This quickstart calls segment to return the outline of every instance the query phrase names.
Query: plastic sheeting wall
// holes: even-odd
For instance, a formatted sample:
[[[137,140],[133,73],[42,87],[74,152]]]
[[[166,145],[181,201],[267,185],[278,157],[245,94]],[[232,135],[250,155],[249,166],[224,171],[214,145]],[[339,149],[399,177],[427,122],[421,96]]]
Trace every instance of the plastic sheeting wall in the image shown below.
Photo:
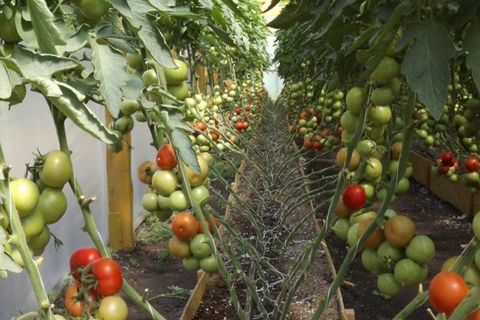
[[[263,81],[270,98],[274,101],[277,100],[280,95],[284,85],[283,79],[278,76],[277,69],[277,63],[273,63],[267,71],[264,72],[263,77]],[[267,42],[267,51],[271,59],[273,59],[275,52],[275,43],[276,39],[274,35],[268,37]]]
[[[43,154],[53,149],[59,149],[54,125],[43,97],[35,93],[29,93],[23,104],[12,107],[11,111],[5,112],[0,118],[0,142],[3,148],[7,162],[13,166],[13,176],[20,177],[24,175],[25,169],[25,164],[34,162],[32,153],[39,149]],[[86,196],[94,196],[98,199],[90,206],[104,240],[108,240],[108,208],[106,172],[106,148],[104,144],[77,128],[67,120],[67,133],[76,177],[84,190]],[[66,277],[69,271],[68,263],[70,254],[76,249],[82,246],[91,246],[92,242],[86,233],[81,230],[83,223],[83,218],[76,200],[68,185],[64,189],[68,199],[68,210],[64,217],[50,228],[51,232],[61,239],[64,245],[56,252],[52,238],[44,254],[44,263],[39,267],[47,290],[51,289]],[[29,311],[37,309],[36,301],[27,275],[25,271],[20,274],[9,274],[8,278],[0,281],[0,320],[6,320],[18,315],[20,311]],[[147,158],[154,158],[155,150],[149,146],[148,130],[144,126],[133,131],[132,142],[134,149],[132,157],[132,169],[135,198],[134,213],[140,213],[140,202],[145,186],[140,184],[136,178],[136,166]],[[92,107],[99,117],[103,120],[103,108]],[[139,221],[139,214],[134,217]]]

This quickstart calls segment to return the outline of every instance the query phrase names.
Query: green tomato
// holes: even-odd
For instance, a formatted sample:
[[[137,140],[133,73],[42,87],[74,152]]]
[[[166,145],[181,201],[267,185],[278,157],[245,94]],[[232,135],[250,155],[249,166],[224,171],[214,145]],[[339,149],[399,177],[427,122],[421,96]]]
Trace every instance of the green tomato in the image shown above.
[[[380,265],[386,270],[392,271],[396,263],[403,258],[404,258],[404,254],[403,249],[391,246],[387,241],[383,241],[379,246],[376,253],[379,260]]]
[[[401,288],[401,287],[395,279],[394,275],[391,273],[384,273],[379,276],[377,280],[377,287],[379,292],[384,298],[389,299],[396,295],[400,292]]]
[[[425,265],[432,261],[435,255],[435,246],[431,238],[425,235],[417,235],[410,241],[406,249],[406,256],[421,265]]]
[[[166,81],[168,85],[177,85],[182,83],[187,77],[188,72],[188,68],[186,64],[182,61],[174,58],[174,62],[176,66],[177,64],[178,69],[163,68],[164,73]]]
[[[168,197],[161,195],[157,195],[157,202],[158,208],[162,210],[169,209],[170,209],[171,205],[170,206],[170,201],[169,197]]]
[[[39,190],[38,186],[34,182],[30,180],[25,178],[20,178],[22,179],[17,179],[11,182],[11,191],[15,207],[20,217],[25,217],[31,214],[37,206],[40,197]]]
[[[472,226],[474,235],[477,240],[480,240],[480,213],[476,213],[472,222]]]
[[[142,77],[145,87],[149,87],[149,86],[158,84],[158,80],[156,72],[154,69],[148,69],[143,73]]]
[[[205,272],[210,273],[215,272],[218,270],[219,266],[218,261],[215,255],[214,256],[213,254],[209,256],[200,260],[200,268]]]
[[[169,197],[177,188],[178,183],[178,179],[176,175],[172,171],[168,170],[157,170],[152,177],[152,185],[156,192],[162,196]]]
[[[402,177],[399,181],[396,188],[395,193],[398,194],[402,194],[408,192],[410,185],[409,179],[405,177]]]
[[[336,235],[338,237],[341,239],[346,241],[347,239],[348,233],[349,227],[350,229],[350,224],[348,220],[343,218],[336,220],[336,221],[332,228],[332,229]]]
[[[364,103],[366,99],[366,92],[364,88],[357,87],[353,87],[353,88],[349,90],[346,96],[346,105],[348,110],[352,113],[356,115],[360,114],[361,111],[364,106]]]
[[[33,238],[28,242],[28,246],[33,252],[34,256],[40,256],[44,251],[49,242],[51,234],[49,228],[46,226],[44,226],[41,232],[37,236]]]
[[[142,199],[142,206],[145,210],[149,212],[153,212],[159,209],[157,198],[157,195],[154,193],[148,192],[150,193],[145,193]]]
[[[43,184],[49,187],[56,188],[61,188],[70,180],[73,175],[73,170],[71,161],[68,155],[62,151],[58,150],[53,150],[46,154],[44,163],[39,173],[39,177]]]
[[[94,21],[98,20],[104,16],[108,11],[109,7],[108,2],[105,0],[80,0],[79,7],[81,12],[83,16],[89,20],[94,20]]]
[[[145,115],[142,111],[138,111],[134,113],[133,116],[134,117],[136,121],[141,122],[146,122],[147,120],[146,116]]]
[[[402,287],[408,287],[413,286],[417,284],[421,281],[424,272],[421,266],[412,260],[407,258],[406,258],[397,262],[394,269],[394,277],[398,284]]]
[[[475,252],[474,259],[474,263],[478,270],[479,269],[480,271],[480,249],[477,249]]]
[[[363,177],[365,180],[372,181],[380,177],[381,177],[382,172],[383,168],[382,162],[378,159],[372,157],[367,159],[364,172]]]
[[[377,127],[380,126],[386,125],[391,120],[392,116],[392,112],[390,107],[388,106],[373,106],[369,109],[368,114],[368,119],[372,125]]]
[[[362,157],[367,158],[371,156],[375,153],[376,145],[376,144],[373,140],[367,139],[366,139],[359,141],[359,142],[356,148]]]
[[[45,224],[52,224],[60,220],[61,217],[63,216],[67,209],[67,199],[64,193],[59,189],[51,188],[47,187],[41,192],[38,203],[37,208],[43,215],[44,220]]]
[[[34,212],[27,216],[21,219],[21,222],[24,233],[27,240],[27,242],[31,240],[40,234],[44,228],[45,223],[44,220],[42,212],[35,210]]]
[[[127,320],[128,316],[128,307],[124,300],[121,297],[113,295],[114,296],[108,296],[103,298],[100,302],[100,304],[97,312],[98,316],[98,320]]]
[[[168,85],[167,89],[172,95],[176,97],[176,99],[181,101],[185,100],[188,96],[189,89],[186,81],[184,81],[177,85]]]
[[[389,84],[388,84],[392,90],[393,94],[395,95],[399,95],[401,92],[402,84],[401,80],[397,77],[393,77],[395,78],[390,79]]]
[[[350,133],[354,133],[358,125],[359,119],[356,115],[348,111],[346,111],[342,116],[340,120],[341,125],[344,129]]]
[[[123,99],[120,105],[120,110],[122,113],[123,114],[129,116],[129,115],[133,115],[135,112],[140,111],[141,112],[140,108],[140,104],[137,100],[127,99]]]
[[[138,71],[142,71],[143,69],[143,57],[139,54],[137,54],[127,53],[126,56],[127,63],[129,67]]]
[[[349,221],[351,226],[353,225],[369,219],[375,219],[377,215],[376,211],[371,210],[373,211],[362,212],[360,209],[359,211],[353,212],[350,216]]]
[[[351,247],[355,245],[355,244],[358,239],[357,235],[357,231],[359,227],[360,223],[354,223],[356,224],[351,224],[347,234],[347,241],[348,243]]]
[[[372,200],[375,194],[375,189],[373,185],[371,183],[367,182],[362,182],[361,185],[362,187],[365,191],[367,198],[367,199]]]
[[[199,259],[195,257],[191,257],[187,258],[184,258],[182,262],[184,269],[191,272],[195,272],[196,271],[200,268]]]
[[[362,252],[361,257],[361,261],[366,270],[374,274],[376,274],[380,273],[381,269],[380,261],[379,260],[375,251],[370,249],[366,249]]]
[[[391,88],[387,86],[383,86],[385,87],[380,87],[373,90],[371,96],[371,101],[377,106],[386,106],[391,105],[394,99],[393,92]]]
[[[169,195],[170,207],[173,211],[183,211],[187,209],[189,207],[190,203],[188,198],[186,194],[181,190],[177,190],[173,192]]]
[[[124,115],[117,119],[113,122],[113,129],[117,130],[123,134],[125,134],[129,132],[133,129],[134,125],[134,121],[132,117],[128,115]]]
[[[371,76],[374,81],[381,83],[386,83],[393,78],[398,76],[400,73],[400,69],[399,65],[396,61],[396,60],[390,57],[384,57],[381,61],[380,63],[374,71]]]
[[[201,205],[202,205],[208,201],[210,195],[209,191],[207,187],[203,185],[199,185],[201,186],[193,187],[191,191],[193,200],[197,203]]]
[[[15,23],[15,11],[11,7],[7,7],[4,3],[5,6],[0,14],[0,39],[1,39],[8,43],[15,43],[22,40],[20,36],[17,31]]]
[[[367,127],[367,134],[370,139],[376,140],[376,141],[381,139],[383,137],[385,129],[385,126],[376,126],[371,127]]]
[[[1,227],[6,230],[9,226],[9,220],[8,215],[5,209],[1,204],[0,207],[0,227]]]
[[[195,257],[200,259],[205,258],[211,255],[212,251],[208,242],[207,237],[203,234],[198,234],[191,240],[190,245],[190,249],[192,253]]]

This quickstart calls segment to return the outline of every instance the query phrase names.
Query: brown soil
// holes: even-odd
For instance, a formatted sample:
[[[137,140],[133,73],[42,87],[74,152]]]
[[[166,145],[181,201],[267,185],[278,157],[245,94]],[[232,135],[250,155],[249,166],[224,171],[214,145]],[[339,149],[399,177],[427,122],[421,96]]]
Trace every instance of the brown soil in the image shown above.
[[[139,242],[133,251],[121,251],[116,254],[115,258],[121,265],[124,276],[135,289],[141,293],[148,288],[150,301],[154,308],[160,312],[167,320],[179,319],[188,298],[188,291],[184,295],[178,298],[171,298],[163,297],[154,299],[155,296],[172,292],[171,287],[175,286],[190,291],[195,286],[197,279],[196,273],[187,272],[183,268],[181,260],[172,258],[167,261],[159,261],[158,256],[165,248],[165,244],[163,243],[148,245]],[[129,305],[129,320],[150,320],[151,318],[144,310],[130,302],[126,299]]]
[[[409,192],[401,196],[392,204],[392,208],[399,213],[408,215],[416,222],[417,234],[424,234],[430,236],[436,245],[436,254],[434,259],[429,265],[429,278],[422,284],[427,288],[432,276],[439,271],[443,262],[449,257],[461,253],[463,245],[468,243],[472,237],[471,224],[471,217],[462,216],[456,208],[438,198],[412,178]],[[403,289],[400,294],[388,301],[375,294],[376,286],[376,276],[366,271],[357,256],[345,279],[354,284],[354,287],[344,286],[342,290],[346,308],[354,308],[358,320],[384,320],[391,319],[416,295],[418,288]],[[327,242],[332,254],[337,270],[348,250],[345,242],[337,238],[333,233],[327,237]],[[415,320],[427,320],[432,318],[425,312],[429,305],[424,305],[408,318]],[[325,167],[324,163],[317,162],[310,167],[317,170]]]

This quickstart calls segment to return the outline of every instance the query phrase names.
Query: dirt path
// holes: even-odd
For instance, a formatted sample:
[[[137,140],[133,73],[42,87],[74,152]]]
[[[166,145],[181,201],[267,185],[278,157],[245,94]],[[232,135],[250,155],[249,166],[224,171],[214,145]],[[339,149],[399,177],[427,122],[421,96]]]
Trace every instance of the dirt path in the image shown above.
[[[235,232],[242,235],[243,242],[227,233],[224,237],[235,245],[236,255],[241,262],[243,270],[256,285],[258,295],[262,300],[268,314],[261,314],[255,303],[249,300],[245,283],[239,279],[235,283],[242,307],[251,306],[251,314],[249,319],[273,319],[271,312],[277,306],[276,299],[285,285],[285,277],[305,248],[316,237],[315,217],[309,201],[301,201],[305,196],[305,179],[302,179],[298,158],[291,158],[295,153],[283,113],[279,110],[265,111],[261,126],[254,131],[252,139],[253,145],[247,147],[248,158],[238,186],[237,198],[227,219]],[[324,252],[321,247],[317,253],[309,272],[293,297],[290,309],[289,319],[310,319],[317,305],[331,282],[331,276]],[[213,281],[204,299],[195,319],[210,320],[238,319],[234,308],[229,303],[228,288],[218,275]],[[259,257],[270,264],[273,268],[256,269],[251,260],[257,258],[248,256],[248,252],[244,251],[245,242],[256,248]],[[322,319],[339,320],[338,309],[334,297]],[[285,248],[284,242],[298,224],[298,228]],[[284,215],[290,209],[290,214]]]

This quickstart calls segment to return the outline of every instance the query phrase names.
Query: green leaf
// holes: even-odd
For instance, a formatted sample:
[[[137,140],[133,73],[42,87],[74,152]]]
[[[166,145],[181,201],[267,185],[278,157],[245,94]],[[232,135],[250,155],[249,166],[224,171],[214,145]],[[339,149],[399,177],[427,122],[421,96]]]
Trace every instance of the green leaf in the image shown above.
[[[9,73],[5,65],[0,61],[0,99],[7,99],[11,96],[12,92],[12,84],[11,82]]]
[[[478,90],[480,91],[480,28],[480,18],[476,17],[469,26],[466,31],[464,42],[464,48],[466,55],[466,67],[471,71],[473,79]]]
[[[183,114],[179,111],[174,109],[170,109],[161,111],[162,117],[163,119],[167,119],[168,123],[168,126],[172,129],[176,128],[181,129],[188,131],[192,131],[192,128],[191,128],[185,123]],[[168,107],[170,106],[166,106],[164,107]]]
[[[377,26],[371,26],[365,30],[355,39],[353,43],[349,48],[346,53],[346,55],[349,55],[356,52],[358,48],[359,49],[366,43],[370,40],[373,35],[378,31],[379,27]]]
[[[299,4],[291,3],[284,8],[280,15],[270,22],[268,24],[269,27],[280,29],[289,27],[293,25],[298,22],[306,21],[311,18],[310,9],[312,3],[309,5],[308,1],[302,0]]]
[[[87,106],[81,101],[84,98],[81,93],[64,83],[54,81],[47,78],[37,78],[31,80],[32,85],[38,88],[48,100],[77,126],[86,132],[106,143],[112,144],[119,140],[119,135],[115,132],[107,128]]]
[[[142,80],[139,76],[135,74],[131,74],[126,84],[122,89],[124,97],[128,99],[138,100],[141,95],[144,88],[144,84]]]
[[[193,150],[191,141],[187,134],[179,128],[175,128],[172,132],[171,137],[172,141],[171,142],[175,148],[183,162],[193,171],[197,174],[200,174],[201,170],[198,161],[196,152]]]
[[[40,54],[18,46],[16,46],[13,52],[12,57],[18,69],[23,76],[28,79],[37,78],[51,78],[54,73],[69,70],[79,66],[78,62],[72,59],[60,57],[52,54]]]
[[[79,50],[83,47],[85,46],[88,41],[88,27],[84,25],[82,25],[80,29],[77,30],[74,34],[69,37],[64,45],[60,45],[56,47],[59,55],[62,55],[66,53],[71,53]]]
[[[454,24],[454,28],[457,29],[462,27],[472,19],[477,14],[477,10],[478,10],[480,6],[480,2],[477,0],[463,0],[461,1],[460,2],[460,6],[458,10],[457,11],[457,17]]]
[[[65,41],[62,37],[60,32],[57,27],[54,23],[54,17],[47,5],[45,0],[27,0],[29,10],[37,40],[40,50],[46,53],[57,53],[55,46],[65,44]]]
[[[200,5],[204,6],[202,7],[208,9],[212,9],[213,5],[212,1],[210,0],[200,0]]]
[[[450,71],[448,61],[455,53],[454,45],[447,30],[438,22],[432,21],[424,23],[414,42],[405,55],[402,65],[402,73],[406,76],[408,84],[415,93],[417,93],[420,101],[425,104],[433,116],[437,119],[441,117],[447,98],[447,87],[450,82]]]
[[[152,57],[161,65],[168,68],[178,68],[174,62],[169,48],[162,34],[156,25],[144,18],[144,22],[141,29],[138,33],[138,35],[142,41],[145,47]]]
[[[92,62],[95,68],[94,75],[95,79],[99,81],[100,87],[100,92],[104,100],[107,107],[114,118],[118,118],[120,110],[119,108],[123,94],[122,89],[126,84],[129,78],[129,75],[126,70],[126,61],[124,57],[111,49],[110,46],[97,43],[96,39],[91,38],[89,42],[92,49]]]

